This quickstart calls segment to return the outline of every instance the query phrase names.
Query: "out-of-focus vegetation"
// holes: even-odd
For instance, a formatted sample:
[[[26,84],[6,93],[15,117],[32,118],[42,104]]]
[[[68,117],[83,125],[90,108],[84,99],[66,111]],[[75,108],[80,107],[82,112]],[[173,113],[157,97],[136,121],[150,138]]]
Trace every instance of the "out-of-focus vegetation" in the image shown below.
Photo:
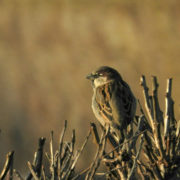
[[[16,167],[23,168],[27,160],[32,157],[33,150],[36,145],[37,137],[43,136],[47,137],[51,129],[58,133],[65,119],[69,121],[69,129],[75,128],[80,141],[82,142],[89,126],[89,121],[96,121],[91,109],[91,102],[92,90],[90,84],[85,78],[86,74],[90,72],[95,68],[101,65],[108,65],[113,67],[120,71],[125,80],[129,83],[137,97],[142,99],[140,91],[139,79],[141,74],[145,74],[148,78],[152,75],[157,75],[161,84],[160,91],[164,91],[167,77],[174,77],[173,89],[177,119],[179,118],[180,112],[178,111],[180,82],[179,64],[180,50],[180,1],[175,0],[141,1],[136,0],[128,1],[123,0],[119,1],[114,0],[98,1],[76,0],[78,1],[64,0],[45,1],[39,0],[16,0],[12,1],[8,0],[1,0],[0,3],[0,115],[0,126],[1,130],[0,139],[0,152],[2,156],[11,149],[15,150],[17,161],[15,160]],[[91,158],[92,150],[90,144],[89,151],[84,153],[84,158]],[[160,96],[160,104],[164,104],[164,97]]]

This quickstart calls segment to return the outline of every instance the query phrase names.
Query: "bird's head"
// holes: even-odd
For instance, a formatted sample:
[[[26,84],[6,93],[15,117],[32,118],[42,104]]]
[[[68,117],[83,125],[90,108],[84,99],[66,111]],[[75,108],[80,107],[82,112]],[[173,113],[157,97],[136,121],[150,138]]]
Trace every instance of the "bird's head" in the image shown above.
[[[94,86],[95,88],[103,85],[112,81],[120,80],[122,79],[119,73],[114,69],[110,67],[106,66],[103,66],[99,68],[87,76],[86,78],[92,81],[93,88]]]

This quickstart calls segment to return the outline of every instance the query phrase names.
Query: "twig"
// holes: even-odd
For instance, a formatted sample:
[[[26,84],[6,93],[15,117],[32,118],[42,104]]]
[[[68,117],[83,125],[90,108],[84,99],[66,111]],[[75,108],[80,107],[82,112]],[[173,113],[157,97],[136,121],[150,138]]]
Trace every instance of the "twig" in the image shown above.
[[[75,180],[79,179],[80,176],[84,174],[88,171],[89,171],[90,167],[89,167],[85,169],[84,169],[79,173],[74,176],[74,178],[73,176],[71,180]]]
[[[35,180],[40,180],[37,175],[34,169],[35,169],[32,164],[28,161],[27,163],[29,168],[32,175]]]
[[[62,132],[60,136],[59,145],[59,161],[58,165],[59,163],[58,171],[58,175],[60,175],[61,168],[62,164],[62,150],[64,141],[64,137],[67,127],[67,120],[65,120],[64,127]]]
[[[46,180],[45,171],[44,166],[42,166],[42,179],[45,180]]]
[[[74,149],[74,148],[76,140],[75,129],[73,129],[72,134],[71,147],[71,152],[73,155]]]
[[[108,129],[107,127],[105,131],[104,129],[104,133],[103,133],[101,138],[100,140],[99,147],[94,160],[90,167],[90,168],[87,174],[86,175],[85,180],[89,180],[93,179],[94,176],[96,171],[100,164],[100,162],[102,159],[106,143],[106,139],[107,135],[109,132],[110,128],[108,126]]]
[[[139,117],[138,126],[134,136],[135,136],[133,141],[131,141],[131,144],[130,142],[128,150],[131,151],[133,148],[135,153],[136,153],[136,143],[138,138],[137,134],[138,134],[143,131],[145,127],[144,126],[145,120],[145,116],[143,115]]]
[[[36,153],[35,151],[34,159],[33,162],[34,170],[37,174],[37,177],[40,177],[41,175],[41,170],[43,155],[43,150],[45,142],[46,139],[42,137],[40,138],[39,139],[38,149]],[[26,179],[26,180],[30,180],[32,179],[32,175],[30,172]]]
[[[72,139],[70,145],[70,151],[68,152],[70,152],[68,157],[67,162],[64,167],[65,167],[66,171],[65,173],[64,171],[64,176],[62,178],[66,180],[67,179],[70,177],[74,169],[74,168],[71,167],[73,163],[72,157],[74,153],[74,148],[76,136],[75,138],[75,130],[73,130],[72,135]]]
[[[55,180],[55,171],[54,156],[53,141],[54,138],[53,137],[53,131],[51,131],[50,138],[50,165],[51,179],[54,180]]]
[[[158,138],[157,134],[156,129],[157,124],[155,123],[154,122],[154,114],[153,103],[150,103],[150,97],[148,93],[148,88],[146,84],[146,81],[144,76],[142,76],[141,79],[141,85],[143,88],[145,103],[146,110],[149,118],[153,134],[154,134],[155,143],[157,148],[160,149],[159,143],[158,142]],[[157,87],[157,82],[156,84],[156,89]]]
[[[91,134],[91,130],[89,130],[88,135],[87,135],[85,140],[81,148],[79,149],[81,150],[78,150],[76,155],[71,166],[71,169],[74,169],[77,162],[79,158],[79,157],[84,149],[86,145]],[[77,174],[76,176],[71,179],[74,180],[78,178],[79,178],[80,174]]]
[[[94,138],[95,139],[93,139],[95,144],[98,145],[99,145],[100,140],[99,137],[96,125],[94,124],[96,123],[91,123],[91,126],[92,134]]]
[[[19,172],[15,169],[13,170],[15,175],[16,175],[19,180],[24,180],[24,179]]]
[[[167,85],[166,96],[165,101],[166,105],[165,107],[165,111],[164,126],[164,136],[167,137],[169,132],[170,120],[171,112],[170,107],[171,109],[171,102],[170,97],[171,99],[172,85],[172,78],[170,78],[169,80],[168,78]]]
[[[13,159],[14,151],[9,152],[6,156],[6,160],[2,171],[0,175],[0,179],[4,179],[6,177],[7,173],[10,169],[12,165],[13,161]]]
[[[144,116],[145,122],[144,120],[145,125],[143,125],[147,128],[145,129],[149,129],[148,130],[152,135],[152,130],[151,126],[150,126],[148,121],[145,115],[144,111],[140,102],[138,98],[138,102],[140,109],[141,114]]]
[[[140,132],[132,137],[121,144],[119,145],[111,151],[105,154],[103,157],[105,157],[115,151],[119,148],[133,140],[134,140],[135,137],[140,135],[147,131],[147,129],[143,130],[145,131]]]
[[[40,177],[41,175],[42,164],[43,156],[43,150],[45,142],[46,139],[42,137],[39,139],[39,145],[37,153],[37,157],[35,163],[35,169],[37,173],[37,176]]]
[[[139,148],[137,152],[136,157],[134,160],[134,162],[130,173],[128,177],[128,180],[132,180],[133,178],[134,172],[137,167],[137,162],[139,158],[140,153],[142,148],[142,145],[144,141],[144,136],[142,133],[141,138]]]
[[[159,106],[158,97],[158,86],[159,86],[157,82],[157,79],[154,75],[153,78],[153,97],[152,95],[153,101],[153,108],[154,116],[153,114],[154,120],[154,124],[157,126],[154,126],[154,136],[156,144],[160,153],[161,158],[166,158],[165,155],[163,147],[162,139],[161,134],[161,125],[163,128],[163,118],[162,113]]]
[[[150,102],[150,98],[149,93],[148,94],[149,89],[146,84],[146,80],[144,75],[142,75],[140,81],[140,83],[143,88],[143,92],[145,101],[145,105],[148,113],[148,115],[151,121],[150,120],[151,124],[153,124],[152,119],[153,114],[152,111]]]

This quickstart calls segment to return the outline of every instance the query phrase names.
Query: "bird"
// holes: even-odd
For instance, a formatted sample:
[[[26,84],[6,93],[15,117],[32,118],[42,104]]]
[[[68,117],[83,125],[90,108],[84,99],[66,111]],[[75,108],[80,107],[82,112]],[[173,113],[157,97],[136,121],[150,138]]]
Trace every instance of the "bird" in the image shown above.
[[[111,67],[106,66],[102,66],[93,71],[92,73],[88,74],[86,78],[90,80],[93,88],[92,105],[92,109],[95,116],[99,122],[102,127],[105,128],[107,124],[110,128],[110,132],[112,132],[117,137],[118,137],[119,142],[123,142],[126,135],[127,127],[133,120],[136,110],[136,99],[132,91],[129,86],[122,78],[119,72],[113,68]]]

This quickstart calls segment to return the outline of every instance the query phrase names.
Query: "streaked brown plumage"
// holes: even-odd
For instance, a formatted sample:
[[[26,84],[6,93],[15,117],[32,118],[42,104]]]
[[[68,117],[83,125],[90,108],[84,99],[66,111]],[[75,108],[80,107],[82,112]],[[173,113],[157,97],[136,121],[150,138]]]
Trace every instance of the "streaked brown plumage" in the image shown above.
[[[136,108],[136,100],[130,88],[127,83],[123,80],[121,76],[115,69],[105,66],[99,68],[94,72],[87,76],[87,78],[91,80],[93,88],[94,93],[92,99],[92,108],[95,115],[98,120],[103,127],[105,127],[105,124],[109,124],[112,130],[117,130],[120,132],[121,136],[124,136],[124,133],[121,133],[127,128],[128,124],[132,121],[135,114]]]

